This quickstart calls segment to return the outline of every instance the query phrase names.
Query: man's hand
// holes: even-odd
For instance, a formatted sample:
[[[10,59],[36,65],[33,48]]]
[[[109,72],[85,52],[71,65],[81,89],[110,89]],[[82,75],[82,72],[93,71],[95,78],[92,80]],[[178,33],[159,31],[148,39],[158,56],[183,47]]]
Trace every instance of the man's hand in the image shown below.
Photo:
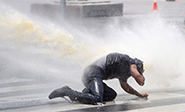
[[[142,93],[141,96],[142,98],[147,97],[150,95],[146,92]]]
[[[144,98],[149,96],[149,94],[145,92],[141,94],[134,89],[127,83],[120,80],[119,79],[120,83],[120,84],[123,90],[124,89],[127,93],[138,96],[139,97]]]

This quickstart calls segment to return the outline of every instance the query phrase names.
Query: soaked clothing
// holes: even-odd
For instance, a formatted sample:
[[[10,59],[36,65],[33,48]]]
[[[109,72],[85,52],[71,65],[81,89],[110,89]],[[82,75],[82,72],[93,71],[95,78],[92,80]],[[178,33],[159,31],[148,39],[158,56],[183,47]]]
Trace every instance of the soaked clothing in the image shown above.
[[[116,53],[113,53],[109,54],[105,57],[103,57],[98,60],[94,63],[86,68],[84,72],[83,81],[85,85],[91,80],[91,78],[95,77],[99,77],[100,79],[105,80],[116,78],[125,82],[127,82],[127,79],[131,76],[130,72],[130,68],[129,68],[131,64],[134,64],[134,60],[127,55],[123,54]]]
[[[91,65],[86,68],[84,72],[83,78],[83,82],[86,88],[81,92],[74,91],[72,92],[73,94],[68,96],[74,101],[78,101],[82,103],[91,104],[97,104],[97,102],[111,101],[114,100],[117,95],[117,93],[111,88],[104,83],[103,80],[106,80],[116,78],[125,82],[127,82],[127,79],[131,76],[130,72],[130,68],[129,68],[131,64],[134,64],[134,60],[127,55],[123,54],[115,53],[111,53],[106,56],[101,58]]]
[[[69,95],[68,93],[69,98],[73,101],[77,101],[81,103],[89,104],[93,104],[102,103],[107,101],[111,101],[115,99],[117,95],[117,94],[113,89],[109,87],[103,82],[102,81],[100,78],[95,78],[89,82],[88,87],[89,88],[85,88],[82,92],[79,92],[72,90]]]

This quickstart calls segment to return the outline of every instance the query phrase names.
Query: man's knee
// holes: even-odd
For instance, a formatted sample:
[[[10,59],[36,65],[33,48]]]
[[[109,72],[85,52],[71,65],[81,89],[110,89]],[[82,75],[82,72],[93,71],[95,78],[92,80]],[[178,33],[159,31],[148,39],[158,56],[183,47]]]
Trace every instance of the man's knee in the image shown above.
[[[95,95],[95,101],[96,103],[101,102],[103,101],[101,96]]]
[[[98,103],[102,102],[102,98],[101,97],[96,95],[97,96],[95,96],[91,94],[90,96],[92,96],[90,99],[90,97],[84,100],[84,99],[79,102],[87,104],[92,104],[96,105]]]

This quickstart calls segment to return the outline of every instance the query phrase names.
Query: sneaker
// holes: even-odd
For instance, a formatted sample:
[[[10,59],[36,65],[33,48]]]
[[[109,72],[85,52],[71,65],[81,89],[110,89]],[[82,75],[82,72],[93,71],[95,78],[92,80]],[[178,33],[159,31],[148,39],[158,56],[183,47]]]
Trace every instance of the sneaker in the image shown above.
[[[61,97],[68,96],[68,95],[71,90],[72,89],[67,86],[64,86],[64,87],[57,89],[50,93],[52,94],[49,95],[49,99],[58,98],[56,97]]]

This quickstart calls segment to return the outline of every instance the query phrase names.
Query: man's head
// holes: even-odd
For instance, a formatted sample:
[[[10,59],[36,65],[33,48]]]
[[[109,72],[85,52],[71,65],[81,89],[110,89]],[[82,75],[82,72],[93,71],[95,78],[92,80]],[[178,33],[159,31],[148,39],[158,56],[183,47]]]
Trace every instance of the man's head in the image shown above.
[[[136,58],[135,57],[134,61],[137,67],[137,69],[141,75],[142,75],[144,71],[143,66],[143,61],[140,60]]]

